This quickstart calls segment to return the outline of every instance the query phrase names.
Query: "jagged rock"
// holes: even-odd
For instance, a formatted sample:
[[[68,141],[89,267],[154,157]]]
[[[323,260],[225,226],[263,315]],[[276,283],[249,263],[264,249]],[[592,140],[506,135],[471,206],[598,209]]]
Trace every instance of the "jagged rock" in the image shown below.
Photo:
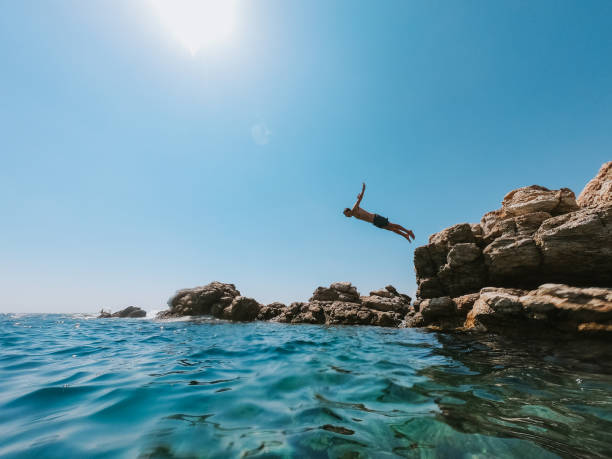
[[[369,297],[360,297],[356,288],[347,282],[332,284],[328,287],[318,287],[308,303],[294,303],[283,309],[273,320],[285,323],[303,323],[337,325],[359,325],[398,326],[409,307],[411,300],[409,296],[398,293],[394,286],[388,286],[384,289],[373,291]]]
[[[369,296],[365,296],[360,298],[362,305],[367,308],[385,312],[395,312],[404,314],[409,310],[411,299],[408,295],[399,293],[392,285],[388,285],[383,289],[371,291]]]
[[[234,298],[230,306],[227,306],[223,311],[223,318],[235,321],[251,321],[256,319],[262,306],[254,299],[241,296],[238,297]]]
[[[381,289],[373,291],[370,292],[370,296],[375,296],[387,298],[391,298],[395,295],[392,292],[385,289]]]
[[[546,220],[534,235],[534,239],[542,255],[542,268],[548,275],[546,280],[553,280],[569,282],[580,285],[591,284],[608,286],[612,284],[612,206],[592,209],[586,209]]]
[[[321,324],[325,323],[325,315],[322,306],[317,303],[294,302],[289,305],[275,320],[282,323],[300,323]]]
[[[404,315],[393,312],[385,312],[368,308],[363,305],[359,305],[354,303],[338,302],[334,302],[331,304],[323,306],[326,318],[325,323],[329,325],[374,325],[388,327],[393,327],[398,326],[403,316]]]
[[[480,245],[482,230],[480,226],[464,223],[453,226],[431,236],[427,246],[418,247],[414,254],[414,260],[418,286],[417,296],[423,298],[433,298],[447,295],[456,296],[480,288],[485,279],[483,277],[486,273]]]
[[[453,298],[453,300],[456,306],[458,315],[465,318],[471,309],[472,309],[475,302],[480,296],[480,293],[475,293],[471,294],[468,294]]]
[[[479,257],[476,261],[458,266],[454,268],[448,264],[444,265],[439,271],[437,277],[438,281],[444,286],[443,290],[444,294],[452,297],[476,290],[486,283],[487,275],[487,271],[482,257]]]
[[[587,333],[591,332],[601,334],[612,330],[612,288],[576,287],[559,284],[545,284],[534,290],[529,291],[488,287],[482,289],[468,314],[464,325],[466,329],[508,332],[526,332],[527,330],[573,332]]]
[[[112,314],[103,310],[99,314],[98,318],[139,318],[146,317],[146,311],[138,307],[133,306],[129,306],[122,310],[116,312]]]
[[[573,211],[578,210],[574,193],[567,188],[562,188],[558,190],[553,190],[537,185],[533,185],[514,190],[508,193],[504,198],[502,202],[502,210],[505,215],[512,216],[516,216],[539,212],[545,212],[553,215],[557,215]]]
[[[417,313],[411,316],[406,316],[405,320],[406,322],[406,327],[411,328],[424,327],[426,324],[424,319],[421,313],[417,311]]]
[[[274,302],[272,303],[261,307],[259,313],[256,320],[268,321],[273,319],[278,316],[286,309],[286,305],[282,303],[278,302]]]
[[[374,320],[374,312],[370,309],[362,307],[355,303],[335,302],[328,305],[324,305],[326,319],[324,323],[332,325],[344,324],[349,325],[371,325]]]
[[[442,296],[446,294],[446,289],[442,285],[439,278],[437,277],[421,278],[417,277],[418,287],[416,293],[418,298],[432,298]]]
[[[487,246],[483,251],[485,264],[488,269],[488,276],[491,280],[493,285],[503,283],[509,283],[508,279],[522,278],[530,275],[538,269],[541,263],[541,256],[536,244],[532,238],[528,237],[524,238],[501,238],[497,239]]]
[[[585,187],[578,197],[577,202],[579,206],[587,208],[594,208],[612,205],[612,161],[603,164],[598,173]]]
[[[442,297],[427,299],[421,302],[419,311],[426,322],[430,322],[435,319],[446,316],[451,316],[457,314],[457,309],[455,304],[451,298],[447,296]]]
[[[447,263],[449,267],[454,268],[468,264],[478,259],[481,255],[482,251],[476,243],[459,243],[453,246],[452,246],[447,255]]]
[[[465,324],[465,328],[487,329],[492,326],[503,326],[505,322],[516,320],[516,316],[522,312],[522,305],[519,299],[520,295],[526,292],[518,290],[488,287],[481,290],[480,294],[467,316]]]
[[[330,285],[330,288],[336,290],[341,293],[345,293],[346,294],[359,296],[356,287],[355,287],[349,282],[335,282]]]
[[[234,284],[227,284],[215,281],[203,286],[187,289],[180,290],[172,297],[168,300],[169,310],[161,312],[158,317],[163,318],[187,316],[207,315],[211,314],[217,317],[223,317],[223,311],[232,304],[234,298],[240,296],[240,292],[236,289]]]
[[[395,295],[401,295],[394,286],[390,285],[386,285],[388,286],[385,286],[385,290],[386,290],[391,293]]]
[[[370,292],[370,296],[361,297],[361,302],[364,307],[385,312],[395,312],[405,314],[408,310],[410,306],[411,298],[407,295],[399,293],[397,291],[393,286],[389,285],[383,289],[372,291]]]
[[[581,288],[558,284],[545,284],[521,297],[520,301],[527,312],[538,313],[555,314],[558,321],[569,320],[576,322],[601,322],[612,321],[612,288]]]
[[[369,296],[367,297],[362,297],[362,305],[367,308],[387,312],[389,311],[398,312],[405,310],[410,305],[402,299],[398,297],[388,298],[377,296]]]
[[[335,282],[330,285],[330,287],[317,287],[309,301],[330,301],[359,302],[359,294],[354,286],[349,282]]]

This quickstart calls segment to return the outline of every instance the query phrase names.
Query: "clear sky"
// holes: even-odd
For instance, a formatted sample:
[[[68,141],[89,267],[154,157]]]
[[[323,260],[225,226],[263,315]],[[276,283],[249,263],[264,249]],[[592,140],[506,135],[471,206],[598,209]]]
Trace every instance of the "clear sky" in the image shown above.
[[[130,305],[159,310],[176,289],[205,284],[213,280],[235,283],[241,292],[262,302],[306,300],[317,286],[350,279],[363,294],[390,283],[411,295],[416,290],[412,252],[433,233],[458,222],[478,222],[484,212],[498,208],[505,192],[536,183],[551,188],[568,187],[578,193],[604,162],[612,159],[612,1],[568,1],[355,1],[239,1],[232,33],[191,53],[178,31],[149,0],[0,0],[0,312],[115,310]],[[353,204],[363,180],[368,184],[362,206],[414,230],[417,238],[413,244],[394,234],[342,215],[342,209]],[[189,20],[203,27],[223,26],[222,20],[194,13]]]

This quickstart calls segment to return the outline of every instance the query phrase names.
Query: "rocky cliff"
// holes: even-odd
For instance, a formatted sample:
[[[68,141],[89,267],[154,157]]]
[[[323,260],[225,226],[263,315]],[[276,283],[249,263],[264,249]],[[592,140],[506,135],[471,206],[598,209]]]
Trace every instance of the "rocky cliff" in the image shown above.
[[[428,244],[415,250],[414,261],[418,285],[416,302],[407,321],[411,326],[432,324],[444,327],[457,326],[472,328],[498,328],[508,321],[527,320],[529,325],[552,324],[562,329],[589,330],[612,330],[612,295],[612,161],[604,164],[596,177],[588,183],[577,200],[573,192],[566,188],[552,190],[536,185],[513,190],[503,198],[501,208],[485,214],[479,223],[464,223],[455,225],[431,236]]]

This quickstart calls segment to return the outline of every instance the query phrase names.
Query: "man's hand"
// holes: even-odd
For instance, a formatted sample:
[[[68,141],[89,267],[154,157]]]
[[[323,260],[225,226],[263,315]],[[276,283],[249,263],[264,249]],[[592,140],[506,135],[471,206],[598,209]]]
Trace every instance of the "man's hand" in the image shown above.
[[[362,183],[362,189],[361,191],[357,196],[358,199],[362,198],[365,191],[366,186],[365,183]]]

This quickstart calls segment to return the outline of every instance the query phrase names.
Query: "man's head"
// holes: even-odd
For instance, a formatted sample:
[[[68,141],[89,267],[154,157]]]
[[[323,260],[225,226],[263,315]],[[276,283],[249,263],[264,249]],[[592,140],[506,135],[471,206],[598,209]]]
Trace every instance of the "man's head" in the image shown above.
[[[347,217],[352,217],[352,210],[349,208],[345,208],[343,212],[343,214]]]

